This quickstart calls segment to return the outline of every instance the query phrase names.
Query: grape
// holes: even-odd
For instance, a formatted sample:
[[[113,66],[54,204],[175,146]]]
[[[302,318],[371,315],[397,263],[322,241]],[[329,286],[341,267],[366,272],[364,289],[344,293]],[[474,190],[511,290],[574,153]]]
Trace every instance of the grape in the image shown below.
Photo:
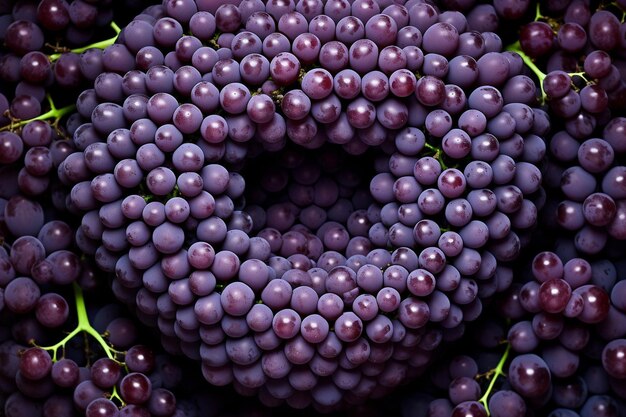
[[[479,402],[475,401],[466,401],[457,405],[453,410],[451,416],[455,417],[464,415],[467,416],[468,414],[474,416],[483,416],[487,415],[487,414],[483,406]]]
[[[32,51],[40,50],[44,42],[44,35],[41,29],[33,22],[22,20],[16,20],[7,27],[5,37],[8,48],[12,50],[14,53],[22,55]]]
[[[437,53],[445,56],[449,56],[455,52],[458,46],[458,42],[459,42],[457,29],[449,23],[445,22],[439,22],[429,27],[423,34],[423,38],[422,45],[425,50],[432,53]]]
[[[619,28],[619,21],[612,13],[605,11],[599,11],[592,14],[589,24],[589,37],[592,43],[600,49],[607,51],[617,47],[617,39]]]
[[[300,64],[297,58],[293,54],[286,52],[280,52],[274,57],[272,59],[270,63],[270,73],[275,82],[284,85],[290,84],[296,80],[300,69]]]
[[[41,294],[40,290],[36,283],[31,279],[26,277],[19,277],[14,279],[4,288],[5,306],[16,313],[25,313],[34,309]]]
[[[237,114],[245,111],[247,104],[251,97],[249,91],[245,85],[238,83],[230,83],[220,91],[220,104],[228,113]]]
[[[610,73],[611,69],[611,61],[609,55],[605,51],[601,50],[595,50],[590,53],[586,58],[584,64],[584,70],[591,76],[595,78],[602,78],[606,76]]]
[[[425,106],[434,106],[439,104],[444,100],[445,90],[445,86],[441,80],[432,76],[424,76],[417,81],[415,93],[418,100]]]
[[[148,402],[148,409],[152,415],[163,416],[169,415],[175,412],[176,398],[172,392],[164,388],[157,388],[152,391],[152,394]]]
[[[69,387],[73,387],[77,385],[79,380],[79,368],[77,364],[73,360],[67,359],[61,359],[52,364],[51,372],[51,376],[54,383],[59,386],[65,388]]]
[[[371,40],[367,39],[359,39],[350,46],[349,53],[349,60],[351,68],[360,74],[366,73],[372,70],[377,66],[379,50],[377,44]]]
[[[333,77],[328,71],[321,69],[315,69],[317,70],[308,71],[304,76],[301,82],[302,89],[307,95],[309,97],[313,99],[323,99],[331,93],[333,89]]]
[[[539,356],[532,354],[523,354],[513,359],[509,368],[510,381],[514,389],[523,396],[530,398],[541,396],[548,390],[551,379],[551,374],[545,362]]]
[[[480,395],[480,387],[476,381],[469,377],[460,377],[451,381],[449,388],[449,396],[451,400],[454,404],[459,404],[465,401],[475,401]]]
[[[503,390],[495,393],[493,395],[489,400],[489,409],[494,417],[515,416],[523,416],[527,407],[524,401],[518,394],[513,391],[507,390]]]
[[[52,361],[48,353],[42,349],[34,347],[36,348],[29,348],[21,354],[19,370],[26,378],[33,380],[39,380],[48,375],[52,367]]]
[[[415,89],[417,81],[414,75],[410,71],[401,68],[393,72],[389,77],[389,86],[390,92],[394,95],[398,97],[406,97],[412,94]]]
[[[293,43],[292,52],[304,63],[311,63],[316,61],[321,52],[322,47],[319,39],[314,34],[303,33],[296,37]],[[344,60],[347,60],[347,49],[344,48],[340,53],[344,52]]]
[[[140,373],[132,372],[122,378],[120,385],[120,394],[125,401],[130,404],[140,404],[145,403],[149,399],[152,392],[152,388],[150,380],[144,375]]]
[[[60,295],[53,293],[48,293],[41,296],[37,303],[36,309],[35,311],[37,319],[41,324],[47,327],[57,327],[65,323],[69,315],[69,308],[66,300]]]
[[[94,362],[91,368],[91,377],[93,382],[99,387],[105,389],[113,386],[121,376],[121,366],[109,358],[101,358]]]

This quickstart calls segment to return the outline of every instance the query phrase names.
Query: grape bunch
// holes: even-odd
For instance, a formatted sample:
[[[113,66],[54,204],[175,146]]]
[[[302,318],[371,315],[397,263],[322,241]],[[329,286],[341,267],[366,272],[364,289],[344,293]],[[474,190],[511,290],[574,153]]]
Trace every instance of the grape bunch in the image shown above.
[[[0,168],[3,173],[3,183],[8,188],[14,188],[13,192],[8,194],[22,194],[26,199],[30,198],[49,199],[58,211],[65,211],[65,198],[67,191],[53,174],[66,156],[73,152],[75,148],[72,142],[66,140],[51,124],[41,120],[33,120],[23,126],[19,134],[9,131],[0,132],[0,141],[5,151],[2,160],[4,166]],[[36,232],[42,224],[32,223],[27,226]],[[16,229],[13,234],[19,238],[24,232]],[[37,211],[44,212],[40,206]],[[25,223],[30,222],[26,218]]]
[[[265,402],[329,408],[348,402],[358,403],[423,372],[438,344],[462,337],[465,323],[481,316],[482,300],[509,288],[512,272],[505,264],[517,258],[522,242],[515,231],[533,228],[541,200],[541,173],[536,165],[543,159],[547,116],[533,109],[534,83],[521,73],[523,61],[515,54],[501,53],[501,39],[472,20],[467,21],[460,12],[438,12],[432,5],[389,6],[380,11],[375,2],[357,2],[348,10],[342,1],[289,3],[250,1],[220,6],[213,14],[192,0],[164,4],[165,18],[140,17],[123,29],[119,42],[136,55],[133,69],[125,73],[105,72],[77,99],[77,113],[91,118],[73,132],[77,150],[59,165],[60,181],[71,187],[70,211],[82,214],[81,229],[100,268],[115,275],[113,290],[119,299],[136,307],[141,320],[159,329],[168,350],[202,361],[204,377],[217,386],[232,383],[244,394],[259,394]],[[316,159],[327,161],[332,152],[347,160],[337,180],[313,167]],[[375,150],[381,152],[365,170],[358,166]],[[311,150],[311,158],[297,156],[297,147]],[[288,174],[275,171],[275,160],[292,171]],[[258,175],[260,188],[246,183]],[[361,175],[372,178],[369,183],[357,180]]]
[[[626,84],[618,69],[620,65],[619,49],[624,47],[620,40],[619,5],[602,10],[592,11],[587,3],[573,1],[561,10],[563,14],[556,21],[542,15],[538,8],[536,20],[521,27],[519,44],[511,48],[523,54],[527,60],[536,58],[531,67],[540,82],[542,99],[550,107],[550,112],[562,120],[554,130],[550,142],[550,186],[556,189],[552,197],[551,220],[560,228],[574,233],[575,250],[585,254],[597,254],[605,248],[610,241],[621,241],[625,240],[622,174],[624,170],[623,151],[623,137],[625,118],[619,115],[624,109],[624,96]]]
[[[532,261],[532,274],[534,279],[515,289],[512,295],[517,302],[506,305],[502,311],[506,317],[513,318],[517,322],[509,329],[507,338],[513,351],[521,358],[517,364],[522,370],[531,366],[541,370],[546,377],[523,380],[510,379],[511,384],[516,391],[527,398],[535,398],[538,403],[544,405],[552,403],[563,413],[571,412],[562,409],[580,409],[580,416],[592,416],[598,406],[616,410],[620,405],[616,400],[608,396],[610,390],[620,393],[620,360],[616,358],[623,343],[623,309],[619,300],[621,285],[614,279],[622,267],[606,259],[589,262],[581,258],[573,258],[565,262],[553,252],[540,252]],[[550,415],[559,415],[556,410]]]
[[[617,417],[624,405],[622,368],[625,330],[624,312],[621,299],[622,283],[615,278],[623,271],[623,263],[602,259],[589,262],[579,257],[566,261],[553,252],[545,251],[536,255],[520,275],[529,275],[526,279],[518,277],[515,282],[495,304],[486,307],[493,317],[474,323],[473,347],[450,348],[431,369],[430,378],[416,396],[405,398],[401,415],[488,416],[502,417],[507,416],[522,417],[531,412],[552,416],[590,417],[601,413]]]
[[[0,93],[0,127],[9,124],[20,126],[26,121],[40,117],[40,120],[53,119],[57,121],[73,108],[76,95],[89,86],[101,72],[112,69],[103,67],[103,56],[111,56],[114,61],[121,63],[127,56],[123,47],[111,45],[120,29],[114,20],[121,24],[126,21],[128,11],[134,15],[146,6],[137,0],[127,3],[124,10],[110,1],[74,0],[68,3],[64,0],[47,0],[43,1],[6,1],[0,8],[0,40],[6,46],[0,57],[0,79],[3,83]],[[145,12],[155,12],[154,8],[147,8]],[[59,113],[52,101],[59,105]]]
[[[94,416],[141,415],[172,416],[183,406],[177,403],[176,390],[181,389],[187,372],[180,361],[175,362],[161,350],[139,343],[151,339],[120,305],[109,304],[112,296],[101,298],[107,291],[103,274],[90,258],[82,260],[77,250],[72,228],[58,219],[43,224],[43,213],[39,204],[16,195],[6,202],[3,221],[8,230],[6,236],[18,236],[7,250],[0,247],[0,325],[9,331],[9,337],[3,333],[0,349],[0,369],[3,412],[8,416],[24,415],[35,416]],[[186,405],[191,411],[198,407]]]

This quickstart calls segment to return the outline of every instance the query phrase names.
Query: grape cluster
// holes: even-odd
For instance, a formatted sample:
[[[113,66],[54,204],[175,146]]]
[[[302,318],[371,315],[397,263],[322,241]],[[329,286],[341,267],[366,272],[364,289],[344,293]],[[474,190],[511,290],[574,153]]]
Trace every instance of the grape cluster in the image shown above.
[[[165,4],[166,17],[134,19],[122,32],[119,41],[136,54],[134,70],[103,73],[77,101],[78,113],[92,118],[73,132],[78,150],[60,165],[61,181],[73,185],[70,197],[72,211],[85,212],[80,228],[97,249],[93,254],[101,270],[115,272],[114,291],[120,299],[136,306],[143,320],[158,327],[171,350],[203,361],[205,378],[218,386],[234,381],[244,393],[266,392],[262,398],[328,407],[343,402],[342,390],[352,391],[351,403],[365,399],[379,386],[399,385],[405,373],[421,372],[443,337],[453,340],[462,336],[464,323],[480,316],[482,300],[510,286],[511,270],[497,263],[515,260],[522,244],[511,228],[528,229],[535,225],[537,208],[531,198],[541,198],[541,174],[536,165],[544,154],[545,115],[531,108],[534,91],[531,79],[520,74],[523,62],[512,54],[500,53],[501,41],[493,32],[478,33],[460,12],[438,12],[431,5],[390,6],[381,11],[375,2],[359,2],[347,9],[343,2],[264,3],[256,1],[222,5],[212,14],[190,0]],[[344,158],[363,158],[375,148],[387,155],[376,158],[369,188],[348,184],[362,171],[347,165],[338,182],[311,169],[313,160],[295,156],[294,145],[329,154],[343,148]],[[284,152],[291,174],[274,173],[272,155]],[[261,172],[260,185],[246,195],[246,182],[240,172]]]
[[[531,280],[518,279],[495,304],[487,307],[495,318],[481,320],[475,323],[473,341],[478,345],[474,348],[451,349],[432,367],[429,381],[434,387],[424,386],[420,395],[404,400],[402,415],[451,416],[488,416],[501,417],[505,416],[522,417],[531,412],[552,416],[590,417],[600,414],[617,416],[624,403],[623,388],[623,352],[625,331],[621,281],[615,279],[623,269],[623,264],[604,259],[589,262],[581,258],[572,258],[566,262],[553,252],[545,251],[538,254],[531,260],[528,271],[523,271],[520,275],[528,274]]]
[[[4,248],[0,249],[0,294],[2,298],[0,309],[3,326],[10,322],[13,338],[0,343],[0,373],[3,379],[2,391],[8,394],[3,406],[6,415],[73,415],[77,412],[87,416],[117,415],[118,405],[112,401],[117,399],[122,406],[120,412],[144,409],[154,415],[172,416],[176,409],[175,396],[165,387],[175,387],[180,381],[173,379],[164,383],[153,351],[149,347],[135,344],[138,332],[132,320],[104,308],[95,317],[92,326],[87,316],[83,291],[95,292],[100,286],[98,269],[89,261],[83,261],[72,251],[74,242],[72,230],[67,223],[57,220],[43,223],[43,212],[38,204],[17,195],[6,203],[4,220],[11,234],[19,237],[12,243],[8,252]],[[94,350],[87,344],[82,351],[69,343],[83,331],[98,341]],[[70,310],[75,303],[78,321],[75,328],[59,342],[54,339],[74,321]],[[85,360],[94,361],[88,368],[77,364]],[[68,291],[69,284],[74,286],[74,301]],[[105,356],[92,358],[102,348]],[[101,332],[106,332],[107,340],[102,339]],[[111,399],[103,398],[107,390]]]
[[[123,11],[111,1],[73,0],[69,3],[64,0],[46,0],[41,2],[27,1],[6,2],[1,6],[0,37],[6,48],[0,57],[0,79],[3,83],[0,93],[0,127],[10,123],[15,124],[36,118],[40,120],[57,119],[70,112],[74,105],[75,96],[90,85],[101,72],[111,69],[103,65],[103,57],[109,56],[119,64],[128,54],[122,46],[100,47],[113,43],[101,40],[107,35],[111,38],[119,29],[112,19],[121,23],[127,19],[122,16],[130,11],[133,15],[144,7],[141,1],[133,1],[125,6],[129,8]],[[53,95],[57,104],[64,104],[58,111],[50,100]],[[155,12],[154,8],[147,8],[146,12]]]
[[[41,120],[34,120],[24,124],[19,134],[9,131],[0,132],[0,142],[6,152],[3,156],[2,162],[7,165],[2,167],[3,182],[8,187],[15,188],[11,194],[21,194],[26,198],[49,199],[57,210],[65,212],[67,189],[57,180],[55,172],[65,157],[75,150],[74,144],[63,137],[51,124]],[[36,233],[42,224],[33,223],[29,224],[29,219],[24,219],[24,226],[30,228]],[[25,233],[20,230],[12,231],[15,236],[20,236]],[[16,215],[22,215],[20,210],[15,210]],[[14,227],[23,227],[16,224]],[[41,207],[37,210],[42,212]]]
[[[553,220],[560,228],[574,232],[575,249],[586,254],[597,254],[604,249],[608,241],[625,239],[622,175],[624,171],[623,148],[624,117],[619,115],[624,109],[624,96],[626,85],[620,73],[619,49],[624,47],[620,40],[620,23],[616,14],[619,9],[618,5],[602,10],[592,11],[589,4],[573,1],[561,10],[562,14],[556,22],[538,12],[536,20],[523,26],[520,33],[519,52],[537,60],[531,67],[541,83],[542,100],[549,106],[550,112],[562,120],[554,130],[550,142],[550,186],[557,189],[552,198],[556,207]]]
[[[177,390],[182,387],[186,371],[160,348],[156,351],[147,345],[138,343],[140,338],[149,339],[119,305],[109,304],[112,295],[102,298],[102,293],[107,291],[103,275],[91,259],[81,259],[76,248],[73,231],[67,223],[57,219],[43,224],[43,213],[40,205],[19,195],[8,200],[5,205],[3,223],[8,228],[6,236],[18,236],[7,250],[0,248],[0,324],[10,332],[10,337],[3,336],[0,345],[0,372],[3,412],[8,416],[24,415],[33,416],[43,415],[86,416],[148,415],[169,416],[186,408],[190,413],[199,407],[187,402],[178,403]]]
[[[520,358],[517,366],[523,371],[529,368],[542,369],[543,377],[531,378],[525,380],[510,378],[510,383],[518,393],[543,405],[552,402],[559,408],[580,409],[580,416],[592,416],[596,407],[618,408],[619,404],[607,394],[611,388],[620,399],[620,361],[616,359],[622,346],[624,334],[620,320],[624,317],[619,296],[621,285],[614,280],[619,270],[616,264],[606,259],[589,262],[581,258],[573,258],[565,262],[553,252],[541,252],[532,260],[532,274],[535,279],[512,291],[511,296],[517,302],[504,305],[504,316],[514,319],[516,323],[509,329],[507,338],[513,351]],[[597,383],[604,380],[604,386]]]
[[[152,415],[172,416],[176,409],[176,401],[173,393],[166,388],[153,384],[161,379],[154,354],[147,346],[139,345],[129,347],[121,361],[107,357],[97,359],[88,368],[80,367],[74,360],[66,358],[54,360],[44,348],[37,347],[3,346],[7,359],[2,369],[6,376],[13,374],[19,391],[7,398],[5,406],[8,416],[17,413],[72,416],[80,414],[88,417],[102,415],[144,415],[148,412]],[[118,399],[123,405],[120,409],[117,403]],[[18,354],[16,348],[20,349]]]

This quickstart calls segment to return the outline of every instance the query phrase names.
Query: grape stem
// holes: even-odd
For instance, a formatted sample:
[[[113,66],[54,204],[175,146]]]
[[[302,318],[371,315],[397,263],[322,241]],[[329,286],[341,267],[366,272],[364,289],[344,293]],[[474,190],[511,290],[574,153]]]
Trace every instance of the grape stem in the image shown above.
[[[540,2],[538,2],[536,6],[535,21],[538,21],[546,18],[541,14],[540,7]]]
[[[496,367],[485,374],[480,376],[485,376],[491,379],[488,387],[483,396],[479,400],[480,403],[483,404],[488,416],[491,415],[488,405],[488,400],[490,395],[493,390],[496,381],[499,375],[505,377],[505,373],[503,372],[503,368],[508,358],[512,345],[508,344],[499,362]]]
[[[282,87],[278,89],[271,92],[270,95],[273,100],[277,106],[281,106],[284,98],[284,90]]]
[[[104,49],[109,46],[114,44],[118,37],[121,31],[119,27],[115,22],[111,22],[110,26],[116,33],[114,37],[88,45],[87,46],[69,50],[69,52],[79,54],[84,52],[89,49]],[[50,62],[54,62],[61,57],[62,53],[56,53],[56,54],[49,55]]]
[[[60,109],[57,109],[49,93],[46,97],[50,108],[47,112],[40,115],[34,118],[28,119],[27,120],[11,119],[11,123],[1,128],[0,127],[0,131],[7,130],[13,131],[16,129],[33,121],[40,120],[42,121],[51,119],[55,120],[51,124],[54,128],[58,128],[58,123],[61,118],[75,110],[76,105],[69,105]]]
[[[178,186],[179,185],[175,185],[173,190],[168,194],[167,194],[166,198],[167,200],[171,199],[175,197],[179,197],[182,195]]]
[[[77,318],[78,322],[76,327],[64,338],[59,342],[51,346],[41,347],[41,348],[52,352],[52,361],[55,362],[58,360],[57,355],[60,348],[64,350],[67,343],[78,334],[83,332],[93,337],[100,345],[109,358],[117,362],[116,356],[124,353],[110,347],[106,340],[94,329],[89,321],[86,309],[83,292],[79,285],[77,283],[73,283],[74,295],[76,307]]]
[[[443,160],[442,153],[440,149],[428,143],[425,143],[425,148],[432,152],[433,152],[433,158],[435,158],[440,164],[443,169],[448,169],[448,167]]]
[[[118,392],[117,391],[117,387],[115,384],[112,388],[112,391],[110,395],[108,395],[109,400],[114,401],[112,400],[117,400],[120,404],[120,408],[125,406],[126,404],[120,396]]]
[[[546,74],[538,68],[531,58],[522,51],[521,46],[519,41],[518,41],[506,47],[507,51],[515,52],[521,57],[523,61],[531,70],[538,78],[541,91],[541,103],[544,104],[547,99],[543,84],[546,77]],[[573,72],[567,74],[571,77],[577,76],[583,79],[587,84],[592,84],[586,77],[584,72]]]
[[[587,84],[591,84],[589,80],[585,77],[585,72],[575,72],[573,73],[568,73],[568,74],[570,77],[577,76],[583,79]]]
[[[301,84],[304,77],[306,76],[307,72],[308,71],[303,68],[300,68],[297,79],[300,84]]]
[[[139,186],[138,191],[138,195],[143,198],[143,200],[147,203],[151,202],[151,201],[155,200],[155,195],[151,193],[151,192],[142,182]]]
[[[219,46],[218,40],[221,34],[220,32],[216,32],[212,38],[208,41],[209,47],[210,45],[213,49],[218,50],[220,49],[220,44]]]

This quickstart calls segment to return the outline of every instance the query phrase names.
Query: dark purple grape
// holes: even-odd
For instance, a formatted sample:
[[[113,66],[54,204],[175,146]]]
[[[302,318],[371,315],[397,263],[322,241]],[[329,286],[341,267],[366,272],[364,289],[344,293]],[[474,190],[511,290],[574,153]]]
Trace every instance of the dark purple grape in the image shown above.
[[[5,41],[8,48],[13,52],[20,55],[28,54],[28,52],[40,50],[43,46],[44,42],[44,35],[41,29],[33,22],[22,20],[16,20],[7,27],[5,37]]]
[[[607,51],[614,49],[618,45],[619,29],[620,22],[614,14],[606,10],[595,11],[591,17],[588,28],[590,42],[600,49]]]
[[[52,360],[48,352],[38,347],[34,347],[28,349],[21,353],[19,365],[19,372],[25,377],[31,380],[40,380],[49,374],[52,368]]]
[[[120,385],[120,394],[124,401],[129,404],[142,404],[148,401],[152,392],[152,385],[148,377],[143,374],[135,372],[131,372],[122,378]]]
[[[535,21],[523,26],[520,35],[520,43],[523,51],[532,57],[538,57],[547,54],[552,49],[555,36],[550,27],[547,23]]]
[[[551,379],[550,371],[545,361],[535,354],[523,354],[514,358],[510,365],[508,374],[511,384],[516,391],[523,396],[529,398],[534,398],[539,397],[547,392],[550,387]]]

